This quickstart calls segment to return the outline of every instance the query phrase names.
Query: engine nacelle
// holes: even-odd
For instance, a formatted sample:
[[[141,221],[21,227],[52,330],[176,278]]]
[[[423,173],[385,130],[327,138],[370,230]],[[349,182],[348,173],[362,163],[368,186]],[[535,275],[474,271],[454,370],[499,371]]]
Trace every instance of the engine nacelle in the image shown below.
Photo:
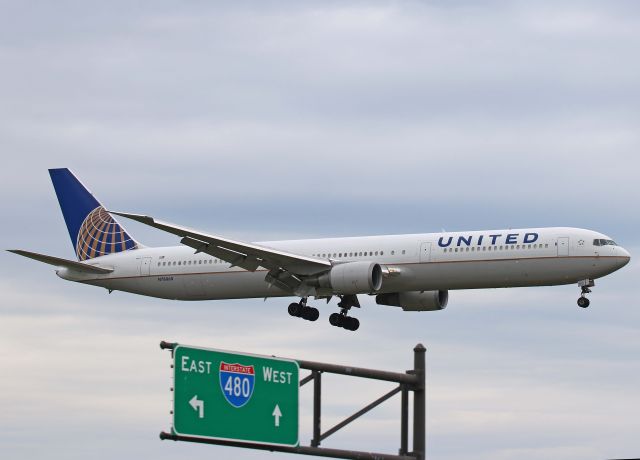
[[[382,305],[396,306],[400,307],[405,311],[434,311],[446,308],[448,301],[448,291],[444,290],[436,291],[411,291],[376,295],[376,303]]]
[[[329,289],[335,294],[343,295],[372,293],[378,291],[382,286],[383,275],[381,266],[377,263],[366,261],[357,261],[344,263],[333,266],[331,270],[315,277],[306,279],[307,283],[320,288]]]

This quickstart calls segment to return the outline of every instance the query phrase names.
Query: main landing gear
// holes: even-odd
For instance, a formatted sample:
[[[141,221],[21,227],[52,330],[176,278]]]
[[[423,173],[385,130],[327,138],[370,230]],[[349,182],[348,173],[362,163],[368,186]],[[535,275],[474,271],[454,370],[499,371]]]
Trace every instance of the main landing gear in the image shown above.
[[[354,331],[358,329],[360,324],[357,318],[348,316],[348,312],[351,307],[360,307],[358,300],[356,295],[343,295],[338,305],[341,309],[340,313],[334,313],[329,316],[329,321],[331,325],[343,328],[350,331]]]
[[[306,320],[311,321],[316,321],[319,317],[319,313],[318,309],[308,306],[307,305],[307,298],[303,297],[299,303],[291,303],[288,308],[289,315],[296,317],[300,317]]]
[[[586,280],[581,280],[578,284],[581,289],[581,295],[577,301],[578,306],[582,308],[586,308],[590,305],[590,301],[585,295],[592,292],[590,288],[595,286],[595,282],[591,278]]]
[[[359,320],[354,317],[348,316],[348,312],[351,307],[361,307],[356,295],[342,295],[339,304],[340,312],[331,314],[329,318],[330,324],[350,331],[354,331],[358,329],[360,324]],[[319,316],[319,311],[315,308],[307,306],[307,297],[302,297],[299,303],[291,303],[288,308],[289,314],[294,317],[299,317],[309,321],[316,321]]]

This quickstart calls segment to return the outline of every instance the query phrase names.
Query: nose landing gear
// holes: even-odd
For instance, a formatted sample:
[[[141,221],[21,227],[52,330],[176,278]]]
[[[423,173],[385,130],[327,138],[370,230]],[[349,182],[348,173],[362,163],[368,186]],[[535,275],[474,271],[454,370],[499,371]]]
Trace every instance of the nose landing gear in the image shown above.
[[[307,298],[303,297],[299,303],[291,303],[288,308],[288,313],[292,316],[296,317],[300,317],[306,320],[311,321],[316,321],[319,317],[319,313],[318,309],[308,306],[307,305]]]
[[[591,279],[587,279],[579,282],[578,284],[581,289],[581,295],[577,301],[578,306],[582,308],[586,308],[590,305],[590,301],[585,295],[592,292],[590,288],[595,286],[595,281]]]

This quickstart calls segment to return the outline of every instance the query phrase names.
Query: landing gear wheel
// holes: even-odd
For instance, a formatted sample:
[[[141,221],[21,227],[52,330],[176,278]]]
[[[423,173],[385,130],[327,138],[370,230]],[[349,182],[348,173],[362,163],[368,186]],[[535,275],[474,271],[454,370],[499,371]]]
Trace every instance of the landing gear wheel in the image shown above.
[[[345,330],[354,331],[358,329],[360,324],[358,318],[351,317],[341,313],[334,313],[329,316],[329,321],[331,325],[338,327],[344,328]]]
[[[578,306],[582,308],[587,308],[590,304],[590,302],[588,298],[584,297],[580,297],[577,302]]]
[[[296,317],[300,317],[303,311],[303,308],[301,304],[297,303],[291,303],[288,308],[288,313],[292,316]]]
[[[358,319],[353,317],[345,317],[344,320],[343,328],[344,328],[350,331],[356,331],[359,327],[360,324]]]
[[[304,307],[302,311],[302,318],[309,321],[316,321],[319,317],[319,310],[315,308],[311,307]]]
[[[331,325],[338,327],[342,327],[343,321],[343,315],[342,315],[338,313],[332,313],[329,317],[329,321]]]

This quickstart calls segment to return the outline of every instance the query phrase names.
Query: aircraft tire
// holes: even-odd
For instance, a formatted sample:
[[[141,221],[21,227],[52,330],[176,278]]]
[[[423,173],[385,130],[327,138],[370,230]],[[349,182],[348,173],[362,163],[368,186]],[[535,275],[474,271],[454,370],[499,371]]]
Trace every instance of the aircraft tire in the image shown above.
[[[329,321],[332,326],[341,327],[342,325],[342,317],[343,316],[338,313],[332,313],[329,317]]]
[[[298,303],[291,303],[288,308],[288,313],[292,316],[296,317],[300,317],[302,312],[303,312],[303,307]]]
[[[360,324],[358,319],[354,317],[345,317],[345,321],[343,327],[348,330],[351,331],[356,331],[359,327]]]
[[[305,320],[312,321],[316,321],[319,317],[319,310],[315,308],[311,307],[305,307],[302,312],[302,316]]]
[[[590,304],[590,302],[588,298],[584,297],[580,297],[577,302],[578,306],[582,308],[587,308]]]

